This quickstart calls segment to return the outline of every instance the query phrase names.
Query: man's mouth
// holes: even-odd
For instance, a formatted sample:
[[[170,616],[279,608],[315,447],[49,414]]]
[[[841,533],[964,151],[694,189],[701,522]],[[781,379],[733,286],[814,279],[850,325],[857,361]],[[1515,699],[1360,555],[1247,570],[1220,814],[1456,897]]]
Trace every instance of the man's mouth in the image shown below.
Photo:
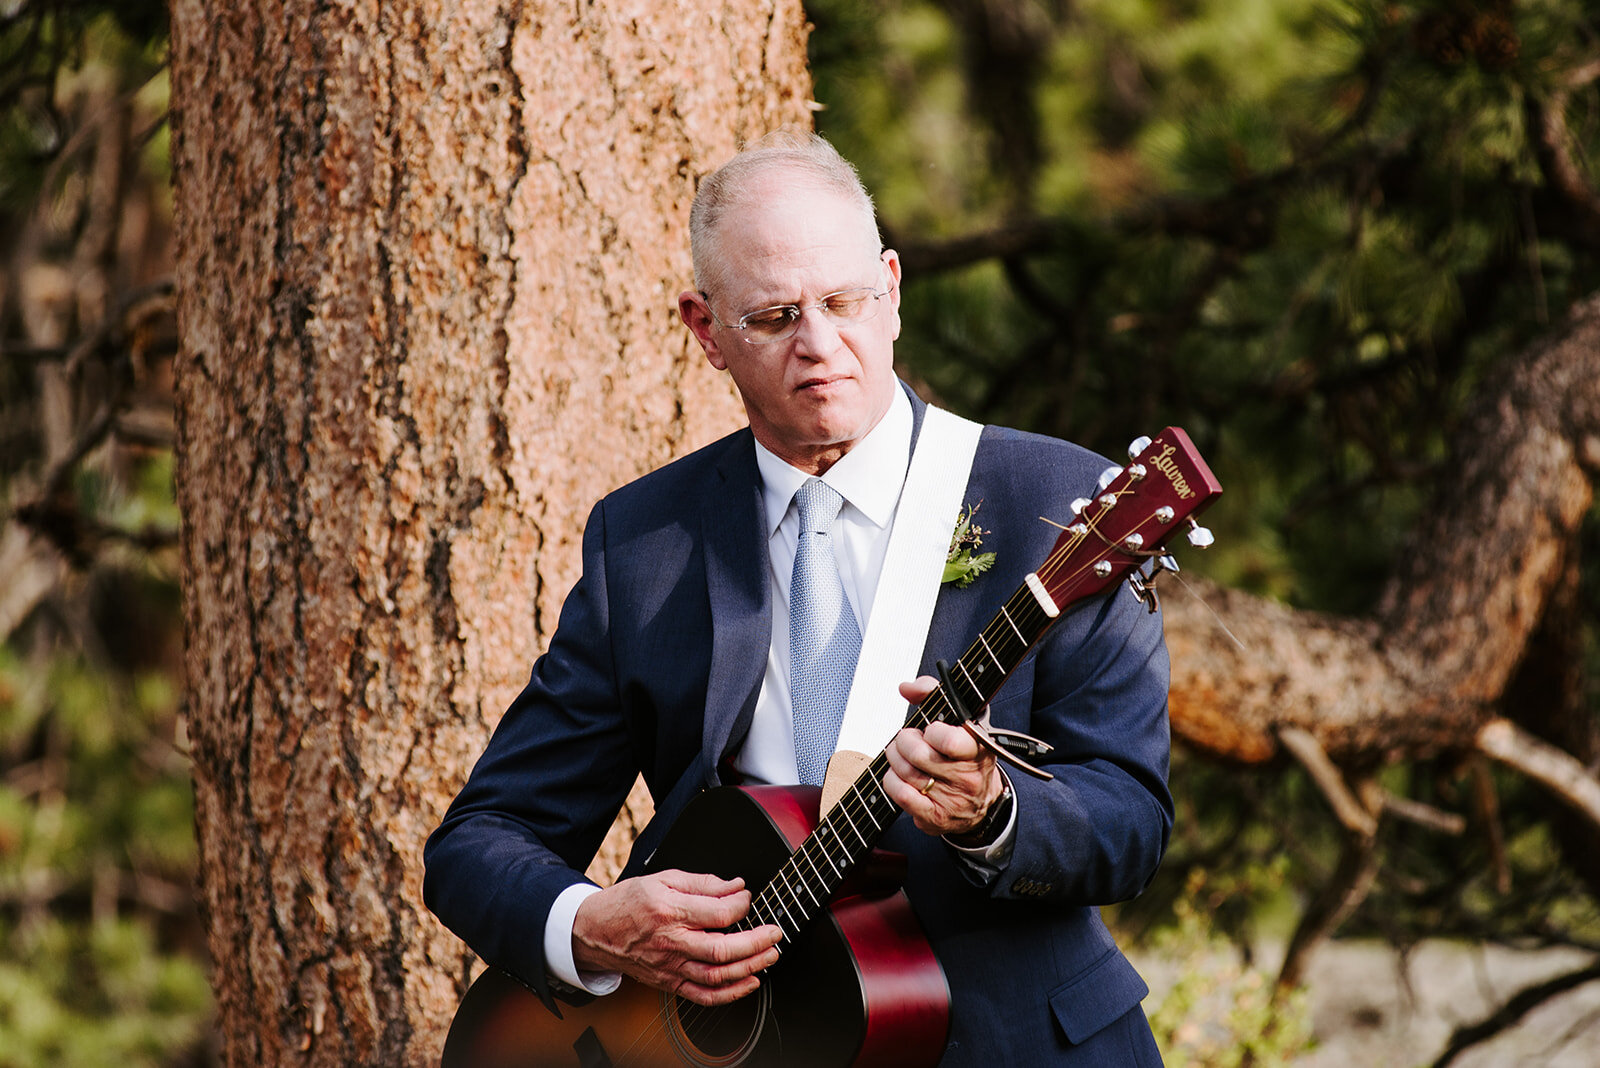
[[[830,386],[847,380],[848,376],[842,375],[818,376],[802,380],[797,387],[797,391],[802,391]]]

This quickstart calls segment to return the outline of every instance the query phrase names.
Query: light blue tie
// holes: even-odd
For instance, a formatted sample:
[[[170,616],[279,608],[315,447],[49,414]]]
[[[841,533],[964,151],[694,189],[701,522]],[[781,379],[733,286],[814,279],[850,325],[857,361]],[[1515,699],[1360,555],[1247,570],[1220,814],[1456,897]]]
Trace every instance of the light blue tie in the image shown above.
[[[809,479],[794,495],[799,512],[799,534],[790,589],[790,683],[796,759],[801,784],[820,784],[837,741],[861,645],[861,632],[840,580],[830,532],[844,499],[819,479]]]

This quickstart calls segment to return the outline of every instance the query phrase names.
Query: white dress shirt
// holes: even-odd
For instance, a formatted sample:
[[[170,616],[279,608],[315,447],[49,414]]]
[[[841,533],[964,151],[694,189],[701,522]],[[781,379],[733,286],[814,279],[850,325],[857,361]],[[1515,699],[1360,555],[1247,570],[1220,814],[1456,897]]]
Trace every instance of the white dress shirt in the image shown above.
[[[820,477],[846,501],[832,530],[833,547],[842,582],[862,635],[867,633],[869,618],[909,462],[913,419],[910,403],[898,387],[890,408],[868,435]],[[757,442],[756,451],[768,532],[769,582],[772,593],[772,627],[766,671],[749,733],[733,759],[733,766],[748,782],[786,784],[798,783],[789,688],[790,639],[789,634],[790,585],[798,539],[799,515],[792,497],[812,475],[792,467]]]

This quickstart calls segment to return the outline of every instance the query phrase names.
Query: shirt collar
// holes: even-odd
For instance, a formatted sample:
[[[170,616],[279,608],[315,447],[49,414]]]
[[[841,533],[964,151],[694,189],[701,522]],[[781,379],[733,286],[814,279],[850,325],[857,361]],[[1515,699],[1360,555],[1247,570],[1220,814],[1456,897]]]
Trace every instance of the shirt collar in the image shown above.
[[[913,419],[910,403],[897,383],[889,409],[874,428],[820,477],[875,525],[883,529],[891,521],[902,489],[909,461]],[[763,485],[762,489],[769,538],[781,523],[798,488],[812,476],[786,463],[756,441],[756,458]]]

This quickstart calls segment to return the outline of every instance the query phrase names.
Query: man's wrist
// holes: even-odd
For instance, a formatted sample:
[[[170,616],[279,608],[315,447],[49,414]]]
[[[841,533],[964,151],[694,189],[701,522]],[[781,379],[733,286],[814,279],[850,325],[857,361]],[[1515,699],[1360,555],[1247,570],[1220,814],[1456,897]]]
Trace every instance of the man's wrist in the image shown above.
[[[613,992],[621,982],[618,973],[587,971],[579,968],[573,953],[574,930],[578,908],[590,895],[600,892],[600,888],[591,883],[581,882],[567,887],[557,898],[547,918],[544,936],[544,948],[547,972],[551,977],[572,987],[594,995],[603,995]]]
[[[1002,773],[1002,791],[986,811],[982,819],[976,826],[965,832],[944,836],[951,844],[964,849],[979,849],[994,844],[1010,822],[1015,803],[1014,793],[1008,780]]]

